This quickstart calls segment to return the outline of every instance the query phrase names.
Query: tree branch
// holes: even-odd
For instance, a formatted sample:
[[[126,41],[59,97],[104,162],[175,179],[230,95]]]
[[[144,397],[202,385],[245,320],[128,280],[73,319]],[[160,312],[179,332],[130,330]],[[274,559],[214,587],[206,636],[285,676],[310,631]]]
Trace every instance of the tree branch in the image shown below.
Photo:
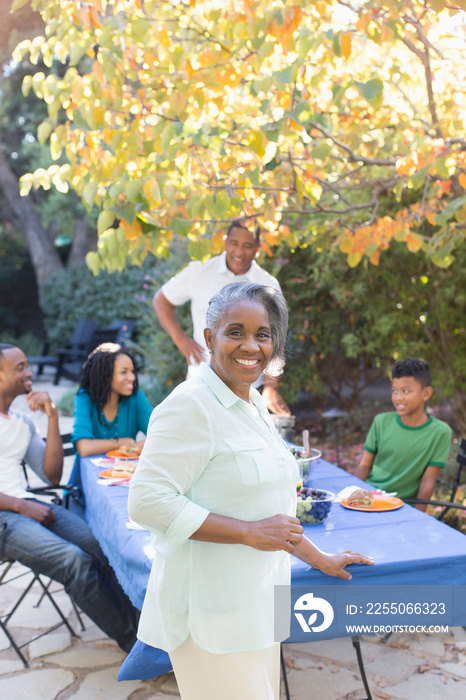
[[[319,124],[315,122],[310,122],[311,126],[321,132],[325,137],[329,139],[339,147],[348,153],[349,159],[348,157],[349,162],[361,162],[367,165],[394,166],[397,160],[393,159],[369,158],[355,154],[349,146],[330,134]]]

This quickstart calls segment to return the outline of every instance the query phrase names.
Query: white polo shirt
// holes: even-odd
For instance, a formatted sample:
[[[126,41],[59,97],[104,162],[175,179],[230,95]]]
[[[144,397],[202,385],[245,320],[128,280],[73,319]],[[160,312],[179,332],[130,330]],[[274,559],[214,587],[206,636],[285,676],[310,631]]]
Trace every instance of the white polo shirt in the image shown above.
[[[252,282],[273,287],[281,291],[279,283],[273,276],[263,269],[253,260],[247,273],[240,275],[236,275],[226,266],[226,251],[219,255],[212,258],[203,263],[196,261],[192,261],[180,272],[163,285],[162,291],[167,300],[174,306],[178,306],[188,301],[191,301],[191,313],[193,324],[193,339],[207,351],[204,335],[207,308],[211,297],[228,284],[235,282]]]

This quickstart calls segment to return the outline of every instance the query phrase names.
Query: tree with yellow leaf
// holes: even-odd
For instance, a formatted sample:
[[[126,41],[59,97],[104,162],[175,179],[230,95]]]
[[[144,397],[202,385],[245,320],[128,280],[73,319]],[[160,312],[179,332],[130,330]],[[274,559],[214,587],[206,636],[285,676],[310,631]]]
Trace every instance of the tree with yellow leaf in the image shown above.
[[[367,258],[375,265],[392,240],[405,241],[410,251],[424,251],[437,265],[449,266],[466,231],[466,108],[463,0],[447,6],[445,0],[392,0],[353,2],[294,0],[94,0],[62,2],[31,0],[32,7],[40,11],[47,28],[47,37],[22,42],[15,50],[15,61],[28,55],[32,63],[61,61],[66,67],[61,78],[39,72],[24,81],[23,93],[33,90],[48,105],[48,117],[39,128],[38,139],[49,142],[53,159],[66,155],[66,164],[22,176],[22,193],[26,196],[32,187],[56,185],[60,190],[75,189],[88,207],[98,206],[99,249],[87,258],[92,271],[122,269],[128,260],[138,264],[148,252],[167,256],[173,234],[188,238],[190,256],[202,259],[218,250],[221,235],[230,220],[245,216],[262,227],[266,249],[284,241],[291,247],[312,243],[319,249],[338,245],[352,266]],[[30,0],[15,0],[13,7],[21,7]]]

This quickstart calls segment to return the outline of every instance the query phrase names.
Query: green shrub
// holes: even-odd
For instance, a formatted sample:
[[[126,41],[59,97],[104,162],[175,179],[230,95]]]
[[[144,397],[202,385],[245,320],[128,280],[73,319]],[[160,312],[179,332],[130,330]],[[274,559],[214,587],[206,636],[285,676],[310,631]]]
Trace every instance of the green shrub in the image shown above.
[[[161,274],[166,262],[148,256],[141,267],[131,266],[121,273],[109,273],[104,271],[95,277],[87,267],[84,261],[73,265],[50,278],[46,283],[44,291],[45,322],[48,338],[54,346],[60,346],[69,340],[77,320],[82,319],[92,319],[101,327],[108,326],[115,319],[132,319],[136,321],[136,332],[140,332],[143,327],[147,303],[150,303],[149,284],[153,278]]]
[[[58,410],[65,416],[73,416],[74,412],[74,399],[76,394],[78,390],[78,384],[76,384],[65,393],[59,400],[56,405]]]
[[[14,345],[21,349],[26,356],[36,356],[41,355],[42,352],[43,342],[32,333],[28,332],[22,334],[18,336],[10,332],[2,332],[0,338],[0,342]]]

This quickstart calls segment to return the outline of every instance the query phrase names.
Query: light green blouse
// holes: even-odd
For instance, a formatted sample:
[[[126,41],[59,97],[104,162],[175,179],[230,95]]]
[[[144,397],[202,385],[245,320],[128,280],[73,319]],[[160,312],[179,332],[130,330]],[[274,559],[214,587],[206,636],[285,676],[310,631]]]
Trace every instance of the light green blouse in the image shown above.
[[[296,461],[285,447],[271,420],[264,401],[256,390],[251,389],[252,406],[237,397],[207,365],[202,365],[200,375],[179,385],[165,401],[154,410],[150,421],[147,439],[130,488],[129,511],[131,517],[154,534],[153,543],[156,552],[139,626],[138,637],[147,644],[171,652],[184,642],[189,633],[200,647],[214,653],[256,650],[269,647],[274,643],[274,586],[290,584],[289,555],[285,552],[263,552],[238,544],[219,544],[189,540],[210,512],[245,520],[257,520],[281,513],[294,516],[296,507],[296,486],[299,476]]]

